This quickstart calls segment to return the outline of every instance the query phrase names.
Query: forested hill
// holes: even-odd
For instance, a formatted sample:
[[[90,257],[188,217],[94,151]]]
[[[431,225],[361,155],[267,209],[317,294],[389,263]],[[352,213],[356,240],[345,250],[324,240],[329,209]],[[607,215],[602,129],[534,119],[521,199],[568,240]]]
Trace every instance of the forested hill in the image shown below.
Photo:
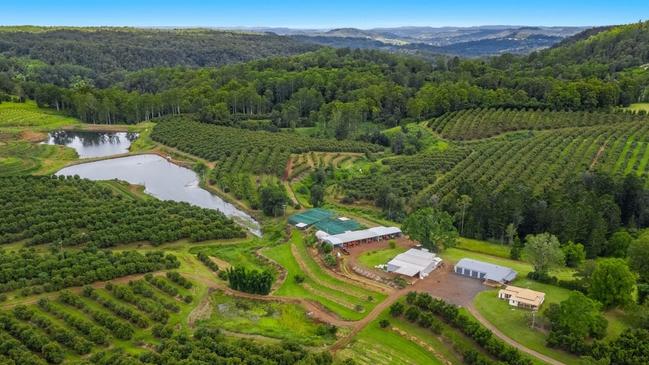
[[[225,64],[278,55],[290,55],[315,49],[316,46],[304,44],[289,38],[272,34],[260,34],[231,32],[203,29],[150,29],[128,28],[90,28],[0,27],[0,54],[9,57],[24,57],[45,62],[50,65],[60,65],[67,64],[80,66],[103,73],[121,70],[130,71],[159,66],[217,66]]]
[[[609,28],[607,27],[588,30],[569,39],[559,45],[540,53],[541,59],[547,65],[555,63],[568,64],[595,63],[611,65],[611,71],[618,71],[625,68],[639,66],[649,63],[649,21]]]

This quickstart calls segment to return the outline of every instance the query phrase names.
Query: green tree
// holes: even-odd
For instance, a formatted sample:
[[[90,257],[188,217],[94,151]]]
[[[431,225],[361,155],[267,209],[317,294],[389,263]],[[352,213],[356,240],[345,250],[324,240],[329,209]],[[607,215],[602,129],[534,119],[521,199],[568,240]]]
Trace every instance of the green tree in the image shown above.
[[[530,261],[534,267],[535,272],[542,274],[547,274],[550,269],[557,266],[561,266],[565,264],[565,258],[558,239],[557,237],[548,233],[543,233],[536,235],[528,235],[526,238],[526,243],[523,252],[523,257]]]
[[[317,207],[321,206],[324,200],[324,189],[322,185],[318,184],[315,184],[311,187],[310,192],[310,202],[312,206]]]
[[[591,277],[589,293],[590,297],[599,301],[607,308],[612,307],[629,304],[633,302],[633,294],[635,290],[636,280],[635,276],[629,269],[628,265],[624,260],[617,258],[610,258],[597,261],[596,267]]]
[[[549,346],[563,348],[574,353],[579,353],[583,351],[585,347],[585,340],[588,338],[595,338],[602,339],[606,334],[607,322],[600,311],[601,304],[587,297],[582,292],[573,291],[568,298],[559,304],[553,303],[545,310],[544,314],[551,324],[551,331],[547,340]]]
[[[630,244],[628,252],[628,258],[629,264],[632,270],[638,273],[641,282],[649,282],[649,235],[642,235]]]
[[[586,256],[585,247],[581,244],[570,241],[561,248],[564,254],[565,258],[566,265],[569,267],[576,268],[585,260]]]
[[[278,185],[271,184],[263,187],[260,190],[260,201],[262,210],[266,215],[275,217],[283,215],[285,206],[288,200],[286,193],[282,187]]]
[[[407,234],[413,239],[419,241],[424,247],[436,252],[455,246],[458,238],[458,233],[453,224],[452,217],[446,212],[433,208],[423,208],[413,213],[407,217],[402,226],[403,230]]]
[[[619,257],[626,257],[629,248],[634,238],[625,230],[619,230],[611,235],[606,246],[605,246],[603,254],[606,256]]]

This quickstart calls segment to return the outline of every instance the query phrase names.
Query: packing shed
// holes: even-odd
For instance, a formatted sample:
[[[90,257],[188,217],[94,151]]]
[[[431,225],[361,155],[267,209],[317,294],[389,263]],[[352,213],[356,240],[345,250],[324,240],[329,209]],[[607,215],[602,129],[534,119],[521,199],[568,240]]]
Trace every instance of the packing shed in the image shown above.
[[[411,277],[418,275],[420,278],[424,278],[441,264],[442,259],[425,249],[417,249],[413,248],[396,256],[387,264],[387,271],[392,272]]]
[[[454,269],[455,273],[460,275],[483,280],[488,284],[491,283],[505,284],[509,283],[515,279],[517,275],[517,272],[510,268],[476,260],[467,258],[463,258],[455,265]]]

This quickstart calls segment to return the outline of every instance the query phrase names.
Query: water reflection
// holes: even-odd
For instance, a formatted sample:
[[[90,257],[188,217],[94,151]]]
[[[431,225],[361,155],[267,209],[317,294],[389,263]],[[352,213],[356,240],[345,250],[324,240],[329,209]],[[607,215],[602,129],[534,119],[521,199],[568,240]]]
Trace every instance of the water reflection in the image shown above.
[[[116,132],[101,132],[79,131],[61,131],[50,132],[46,143],[52,145],[64,145],[75,149],[80,158],[102,157],[120,154],[127,153],[131,143],[138,138],[138,133]]]
[[[72,166],[60,170],[56,175],[78,175],[83,178],[94,180],[107,180],[118,179],[131,183],[145,186],[145,192],[162,200],[170,200],[189,203],[200,207],[218,210],[250,230],[253,234],[260,235],[261,233],[259,224],[249,215],[217,196],[200,187],[198,183],[199,179],[196,173],[189,169],[176,165],[157,155],[145,154],[85,163]]]

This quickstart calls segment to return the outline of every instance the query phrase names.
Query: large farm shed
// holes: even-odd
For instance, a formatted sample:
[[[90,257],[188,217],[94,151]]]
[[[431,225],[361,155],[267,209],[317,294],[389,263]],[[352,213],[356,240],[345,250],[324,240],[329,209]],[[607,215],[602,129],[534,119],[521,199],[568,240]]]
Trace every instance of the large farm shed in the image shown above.
[[[415,249],[413,248],[394,257],[387,265],[387,271],[397,273],[403,275],[412,277],[417,275],[421,278],[428,276],[428,274],[437,268],[441,264],[442,259],[425,249]]]
[[[467,258],[463,258],[455,265],[454,269],[455,273],[461,275],[477,279],[481,279],[488,283],[488,282],[503,284],[509,283],[515,279],[517,275],[517,272],[510,268],[489,263]]]
[[[381,226],[377,227],[373,227],[365,230],[351,231],[334,235],[330,235],[323,231],[319,231],[315,234],[321,242],[329,243],[335,247],[355,245],[399,237],[402,234],[400,229],[396,227],[386,227]]]

